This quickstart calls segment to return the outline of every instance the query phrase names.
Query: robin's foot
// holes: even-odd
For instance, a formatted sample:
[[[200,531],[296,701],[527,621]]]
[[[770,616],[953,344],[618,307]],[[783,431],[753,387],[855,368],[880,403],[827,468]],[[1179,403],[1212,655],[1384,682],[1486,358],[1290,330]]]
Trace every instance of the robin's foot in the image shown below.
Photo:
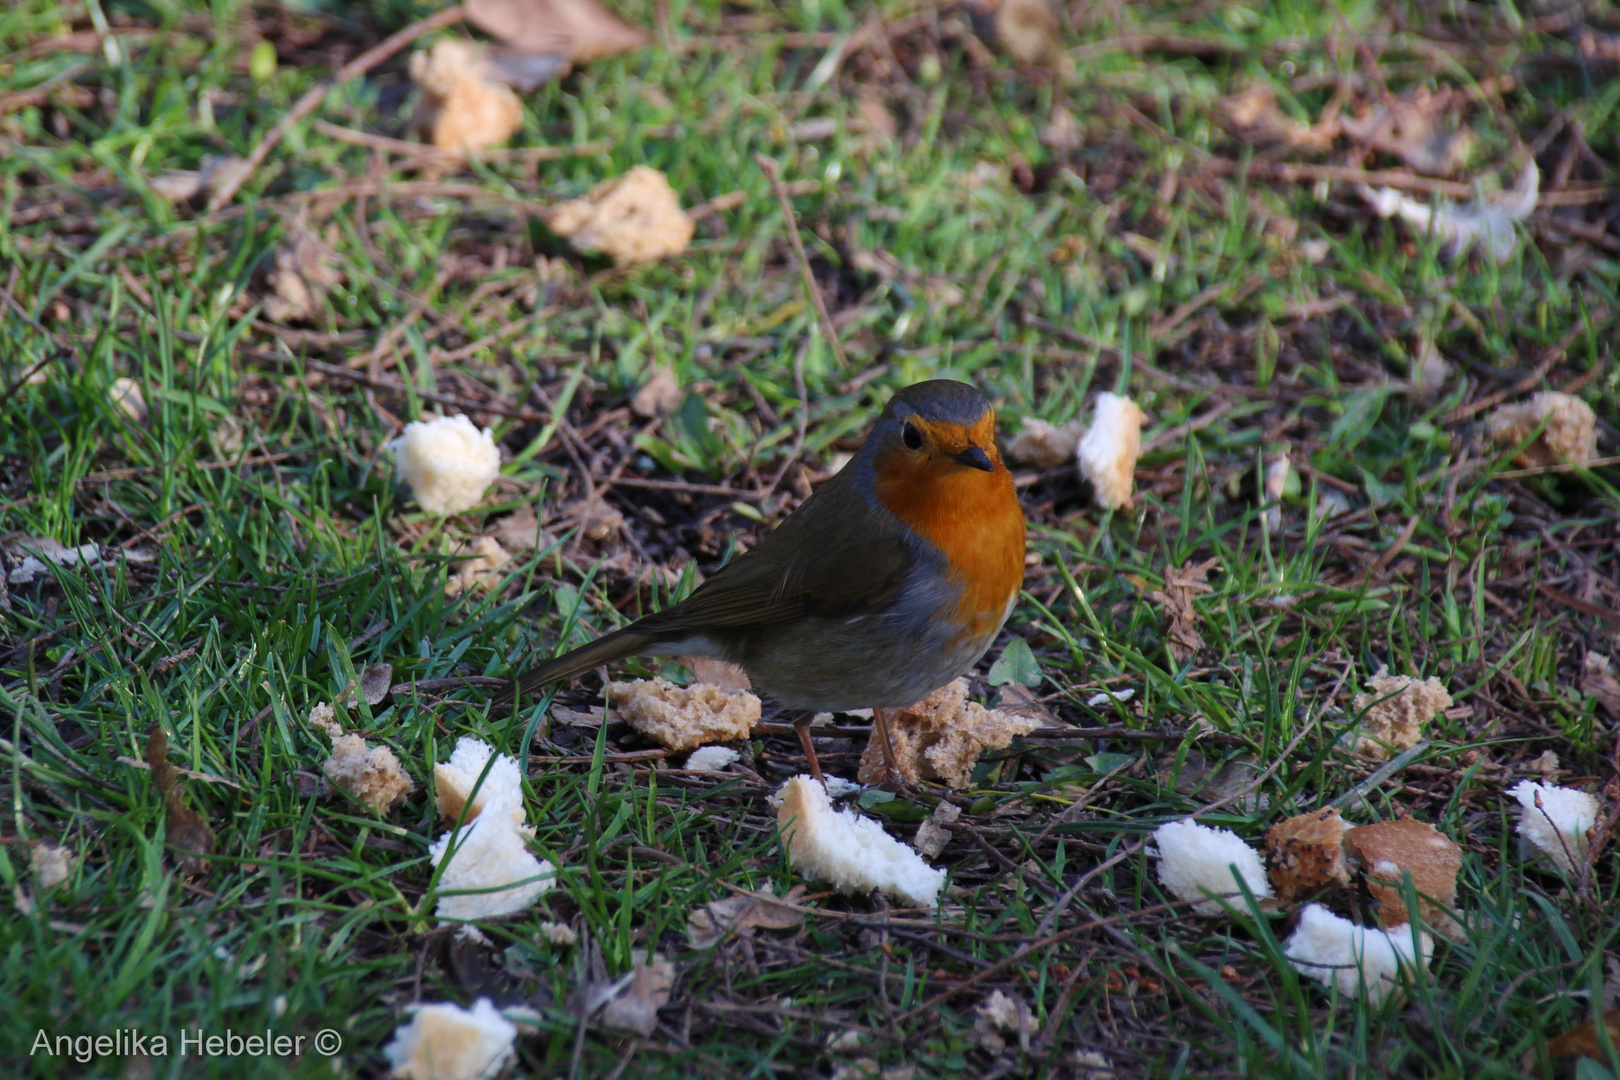
[[[902,773],[897,764],[897,758],[890,735],[887,715],[891,710],[880,708],[874,708],[871,738],[878,741],[884,765],[884,777],[879,786],[894,793],[911,796],[917,794],[917,789]]]

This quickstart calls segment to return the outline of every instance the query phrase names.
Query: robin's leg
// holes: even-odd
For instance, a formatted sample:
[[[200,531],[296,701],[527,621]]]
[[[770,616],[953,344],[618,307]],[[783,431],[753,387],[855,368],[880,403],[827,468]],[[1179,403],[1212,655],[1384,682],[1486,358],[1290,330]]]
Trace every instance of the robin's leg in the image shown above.
[[[896,757],[887,722],[887,708],[873,708],[872,738],[878,741],[885,768],[885,779],[883,787],[897,791],[909,790],[910,786],[899,770],[896,761]]]
[[[805,710],[799,710],[792,713],[792,722],[807,759],[808,766],[813,777],[825,787],[825,781],[813,743],[810,728],[815,713]]]

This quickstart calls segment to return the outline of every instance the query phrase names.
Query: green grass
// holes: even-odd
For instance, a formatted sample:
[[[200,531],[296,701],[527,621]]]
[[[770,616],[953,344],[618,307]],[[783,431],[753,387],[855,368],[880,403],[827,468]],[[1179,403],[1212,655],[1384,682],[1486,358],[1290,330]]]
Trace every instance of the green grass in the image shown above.
[[[1600,454],[1617,452],[1620,319],[1620,76],[1536,7],[1406,5],[1073,5],[1063,31],[1075,65],[1057,76],[975,61],[962,14],[898,2],[620,5],[676,42],[593,65],[527,96],[519,147],[610,145],[537,166],[485,161],[443,178],[490,194],[481,200],[395,187],[363,199],[315,197],[342,183],[432,179],[319,132],[313,122],[401,135],[404,56],[331,93],[220,213],[162,202],[147,179],[221,153],[245,154],[327,72],[427,8],[22,1],[0,17],[0,393],[0,541],[40,536],[132,555],[11,587],[0,609],[0,906],[0,1062],[26,1076],[381,1075],[389,1036],[412,1001],[526,1001],[541,1014],[514,1076],[826,1076],[859,1056],[933,1077],[1078,1074],[1074,1054],[1096,1049],[1128,1076],[1553,1076],[1544,1045],[1620,992],[1620,859],[1610,845],[1580,893],[1519,852],[1505,790],[1551,749],[1567,782],[1615,797],[1617,721],[1579,688],[1583,657],[1617,650],[1616,468],[1524,476],[1482,436],[1477,401],[1572,386],[1599,414]],[[740,774],[705,780],[629,754],[649,746],[619,725],[598,732],[492,710],[487,687],[433,689],[338,705],[339,721],[397,752],[419,788],[386,818],[333,790],[320,774],[330,741],[305,718],[378,660],[401,682],[502,675],[681,595],[809,490],[789,463],[803,422],[805,478],[854,447],[890,392],[929,376],[969,379],[995,399],[1006,434],[1024,417],[1085,418],[1098,390],[1129,392],[1150,414],[1134,509],[1103,515],[1070,469],[1019,470],[1038,563],[991,663],[1015,634],[1033,647],[1047,704],[1064,721],[1127,735],[1026,740],[981,766],[942,858],[954,891],[937,917],[811,888],[804,928],[692,951],[686,916],[734,887],[793,886],[766,796],[799,766],[792,736],[752,739]],[[1237,758],[1269,772],[1257,792],[1204,817],[1257,843],[1274,820],[1347,796],[1372,770],[1337,747],[1357,693],[1380,667],[1443,678],[1457,700],[1413,763],[1345,806],[1357,822],[1415,815],[1462,844],[1467,943],[1439,943],[1432,969],[1401,1005],[1335,1001],[1280,960],[1286,916],[1257,911],[1209,922],[1169,909],[1139,841],[1218,797],[1176,782]],[[1474,132],[1473,173],[1511,177],[1531,145],[1549,195],[1507,263],[1446,257],[1438,240],[1371,216],[1353,185],[1269,180],[1275,162],[1343,163],[1234,134],[1220,100],[1259,79],[1297,120],[1317,120],[1341,81],[1362,105],[1422,86],[1486,96],[1445,114]],[[560,884],[529,915],[484,925],[489,948],[460,941],[433,920],[431,767],[467,734],[523,758],[534,851],[561,866]],[[529,213],[643,162],[664,171],[686,206],[740,190],[682,257],[627,271],[576,255]],[[422,514],[393,481],[387,441],[434,408],[490,424],[508,462],[479,509],[444,521]],[[30,1058],[36,1036],[225,1031],[340,1032],[339,1058]],[[654,1037],[636,1042],[579,1020],[569,1004],[596,947],[611,978],[647,945],[675,959],[680,977]],[[316,318],[290,329],[262,318],[266,270],[302,215],[343,273]],[[179,875],[144,755],[150,725],[160,724],[218,841],[208,874]],[[460,544],[519,507],[534,507],[547,535],[489,595],[445,596]],[[793,198],[802,238],[849,358],[844,368],[820,334],[758,152],[816,189]],[[1176,664],[1152,592],[1175,567],[1219,559],[1195,607],[1204,649]],[[995,987],[1030,1005],[1030,1045],[985,1046],[972,1010]],[[1301,479],[1272,528],[1258,492],[1266,459],[1287,443]],[[658,421],[626,409],[656,366],[671,368],[687,396]],[[577,534],[584,471],[626,522],[602,541]],[[28,854],[45,840],[75,851],[73,877],[42,896]],[[906,840],[941,791],[869,805]],[[1425,339],[1456,368],[1432,398],[1407,381]],[[150,415],[132,421],[109,398],[117,377],[139,384]],[[863,129],[862,95],[881,101],[900,131],[892,141]],[[1059,107],[1078,121],[1077,145],[1041,141]],[[110,26],[119,49],[41,43]],[[824,747],[831,770],[852,775],[860,739]],[[1055,933],[1061,936],[943,1000],[944,991]],[[256,80],[248,60],[264,39],[281,62]],[[543,921],[569,922],[581,944],[549,945]],[[588,679],[558,699],[576,710],[600,699]],[[1127,704],[1085,705],[1102,687],[1137,691]],[[1614,9],[1586,13],[1595,32],[1615,33]],[[1614,1055],[1576,1076],[1620,1075]],[[853,1029],[861,1051],[826,1049]],[[1319,512],[1332,492],[1353,514]]]

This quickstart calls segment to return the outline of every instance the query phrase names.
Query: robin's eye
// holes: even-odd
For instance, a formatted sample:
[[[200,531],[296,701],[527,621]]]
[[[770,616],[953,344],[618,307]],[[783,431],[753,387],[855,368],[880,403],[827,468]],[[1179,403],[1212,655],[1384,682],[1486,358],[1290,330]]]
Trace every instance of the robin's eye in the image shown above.
[[[921,449],[923,442],[922,435],[914,425],[908,422],[903,426],[902,437],[903,443],[908,449],[915,450]]]

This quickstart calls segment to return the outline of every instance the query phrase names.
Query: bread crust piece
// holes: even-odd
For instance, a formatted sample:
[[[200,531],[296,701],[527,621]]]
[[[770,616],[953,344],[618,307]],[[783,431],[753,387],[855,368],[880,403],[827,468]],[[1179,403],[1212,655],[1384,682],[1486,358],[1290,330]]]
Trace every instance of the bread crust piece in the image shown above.
[[[915,851],[886,834],[877,822],[851,812],[834,810],[823,786],[807,774],[791,778],[782,789],[778,822],[793,870],[806,878],[826,882],[847,895],[875,888],[913,905],[936,908],[945,872],[929,867]]]
[[[1447,911],[1456,898],[1456,876],[1461,866],[1461,848],[1429,824],[1408,819],[1388,821],[1350,829],[1345,835],[1345,846],[1365,876],[1368,891],[1378,906],[1379,919],[1388,927],[1412,921],[1404,899],[1403,876],[1409,872],[1419,899],[1419,913],[1425,923],[1451,937],[1462,931]]]
[[[1279,900],[1291,902],[1316,896],[1323,891],[1350,887],[1351,876],[1344,845],[1344,836],[1353,826],[1341,817],[1338,810],[1331,809],[1294,816],[1276,824],[1267,832],[1266,845],[1271,880]]]
[[[678,752],[696,749],[707,744],[746,739],[761,717],[761,699],[748,691],[735,692],[700,683],[680,687],[661,679],[612,683],[612,696],[622,717],[642,735],[667,748]]]

